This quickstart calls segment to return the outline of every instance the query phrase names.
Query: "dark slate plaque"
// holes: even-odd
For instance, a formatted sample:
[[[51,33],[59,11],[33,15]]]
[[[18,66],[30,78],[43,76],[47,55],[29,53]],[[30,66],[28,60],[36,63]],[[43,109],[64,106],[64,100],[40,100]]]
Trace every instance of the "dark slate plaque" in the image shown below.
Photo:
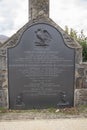
[[[9,92],[10,104],[10,108],[15,109],[39,108],[56,107],[73,106],[74,94],[74,73],[75,69],[74,66],[75,62],[74,55],[74,49],[72,49],[66,46],[62,37],[62,36],[58,30],[52,26],[48,24],[43,23],[39,23],[31,26],[24,32],[17,45],[17,46],[8,49],[8,63],[9,83]]]

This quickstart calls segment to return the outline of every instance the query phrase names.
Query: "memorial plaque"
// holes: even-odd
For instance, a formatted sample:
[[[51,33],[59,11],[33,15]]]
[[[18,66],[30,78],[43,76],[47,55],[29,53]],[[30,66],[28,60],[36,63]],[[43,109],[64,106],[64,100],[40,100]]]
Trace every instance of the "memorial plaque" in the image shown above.
[[[37,108],[58,107],[73,106],[74,98],[74,76],[75,70],[74,66],[75,62],[74,56],[75,54],[74,49],[67,47],[63,39],[61,34],[57,29],[52,26],[48,24],[43,23],[39,23],[31,26],[24,32],[19,41],[17,45],[17,46],[8,49],[8,63],[9,83],[9,90],[10,108],[13,109],[22,109]]]

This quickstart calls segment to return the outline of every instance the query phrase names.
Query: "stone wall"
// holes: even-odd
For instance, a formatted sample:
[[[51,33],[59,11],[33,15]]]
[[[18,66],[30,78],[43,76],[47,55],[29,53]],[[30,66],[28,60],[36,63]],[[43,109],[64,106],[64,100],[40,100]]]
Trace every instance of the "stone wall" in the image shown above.
[[[41,17],[41,16],[44,17],[42,16],[49,17],[49,0],[29,0],[29,19],[32,20],[30,19],[35,19]]]
[[[75,106],[83,105],[87,105],[87,89],[76,89],[75,92]]]
[[[80,45],[73,39],[69,36],[53,21],[49,18],[48,19],[49,13],[49,0],[41,0],[39,1],[41,2],[37,3],[38,0],[30,0],[31,4],[30,9],[30,21],[25,25],[15,34],[4,43],[0,45],[0,107],[9,108],[9,95],[8,78],[8,70],[7,66],[8,62],[7,55],[7,48],[12,47],[17,45],[18,41],[23,33],[27,28],[33,24],[38,23],[46,23],[51,25],[55,27],[61,34],[64,40],[66,45],[72,48],[75,48],[75,87],[74,85],[75,89],[74,99],[74,105],[79,105],[86,104],[87,106],[87,63],[83,63],[82,60],[82,49]],[[42,9],[42,4],[44,1],[44,5]],[[39,7],[39,8],[36,7],[40,6]],[[46,7],[47,5],[47,9]]]
[[[76,76],[76,83],[75,96],[75,106],[80,105],[87,105],[87,62],[83,62],[80,64],[78,64],[76,69],[77,69],[76,73],[77,71]]]
[[[0,48],[0,107],[2,107],[7,108],[8,106],[8,82],[7,79],[8,81],[7,74],[7,50],[4,48]]]

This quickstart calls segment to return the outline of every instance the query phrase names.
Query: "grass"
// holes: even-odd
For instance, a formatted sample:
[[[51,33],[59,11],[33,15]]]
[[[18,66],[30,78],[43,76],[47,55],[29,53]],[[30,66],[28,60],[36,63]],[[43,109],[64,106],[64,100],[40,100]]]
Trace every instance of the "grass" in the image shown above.
[[[12,110],[8,109],[10,110],[4,108],[0,108],[0,113],[40,113],[44,114],[42,113],[49,114],[57,114],[70,115],[76,115],[83,114],[87,114],[87,105],[81,105],[81,106],[69,108],[58,109],[54,108],[42,109],[37,109],[23,110]]]
[[[81,113],[86,113],[87,115],[87,105],[80,105],[78,108],[78,109],[80,112]]]

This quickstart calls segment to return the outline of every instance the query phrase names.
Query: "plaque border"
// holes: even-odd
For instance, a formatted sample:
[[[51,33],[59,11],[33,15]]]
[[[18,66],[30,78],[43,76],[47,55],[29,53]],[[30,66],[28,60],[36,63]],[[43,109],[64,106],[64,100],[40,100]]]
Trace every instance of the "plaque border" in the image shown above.
[[[53,28],[57,30],[61,37],[65,46],[70,49],[73,49],[74,53],[74,66],[73,64],[74,68],[73,79],[73,102],[72,100],[73,103],[72,103],[74,107],[74,101],[75,99],[74,95],[75,85],[75,57],[76,53],[75,48],[68,46],[65,42],[61,32],[56,28],[58,27],[53,26],[53,25],[46,22],[36,22],[38,23],[34,23],[26,28],[21,35],[21,37],[20,35],[15,45],[12,46],[7,48],[7,69],[8,83],[8,98],[9,110],[11,108],[10,103],[10,97],[11,99],[10,94],[9,80],[9,50],[13,48],[14,48],[20,44],[21,39],[23,35],[30,27],[40,24],[42,24],[50,26]],[[71,107],[72,107],[72,106],[71,105]],[[13,108],[12,107],[12,109],[13,109]],[[14,109],[15,109],[15,108],[14,107]],[[25,109],[26,109],[26,108],[25,107]]]

